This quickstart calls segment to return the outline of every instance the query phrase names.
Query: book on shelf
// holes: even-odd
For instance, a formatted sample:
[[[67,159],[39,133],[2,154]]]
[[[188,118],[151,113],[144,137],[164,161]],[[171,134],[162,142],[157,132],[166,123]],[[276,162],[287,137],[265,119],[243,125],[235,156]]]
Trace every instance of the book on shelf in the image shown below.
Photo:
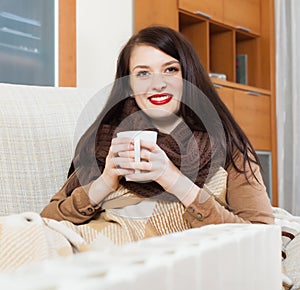
[[[244,84],[248,84],[247,73],[247,54],[240,54],[236,56],[236,82],[239,83]]]

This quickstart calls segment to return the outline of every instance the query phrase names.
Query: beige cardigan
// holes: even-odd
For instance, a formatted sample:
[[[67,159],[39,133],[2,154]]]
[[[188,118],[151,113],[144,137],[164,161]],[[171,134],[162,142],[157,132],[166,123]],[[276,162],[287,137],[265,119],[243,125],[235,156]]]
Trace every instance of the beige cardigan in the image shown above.
[[[222,205],[212,196],[202,203],[199,200],[201,193],[201,189],[195,200],[187,207],[186,207],[182,216],[185,221],[192,227],[199,227],[210,224],[227,223],[265,223],[270,224],[274,223],[271,204],[261,175],[259,166],[253,163],[252,168],[258,180],[258,182],[251,173],[249,168],[247,168],[250,184],[246,179],[244,175],[236,171],[232,165],[227,170],[228,175],[227,180],[226,206]],[[61,189],[51,198],[50,203],[41,211],[41,216],[57,220],[68,220],[75,224],[82,224],[87,222],[92,219],[96,214],[102,210],[100,206],[93,207],[90,203],[87,193],[90,185],[78,187],[72,192],[70,196],[67,196],[66,189],[68,182],[74,182],[75,174],[72,174]],[[237,165],[242,169],[242,156],[241,153],[237,161]]]

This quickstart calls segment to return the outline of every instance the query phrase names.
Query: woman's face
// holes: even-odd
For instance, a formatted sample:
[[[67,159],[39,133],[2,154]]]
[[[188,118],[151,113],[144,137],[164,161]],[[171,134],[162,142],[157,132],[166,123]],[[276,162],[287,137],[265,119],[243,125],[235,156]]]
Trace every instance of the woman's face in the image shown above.
[[[136,102],[140,109],[144,111],[149,117],[157,121],[166,119],[171,116],[177,113],[180,107],[180,103],[182,96],[183,83],[181,67],[178,61],[160,50],[148,45],[137,45],[133,48],[130,60],[130,83]]]

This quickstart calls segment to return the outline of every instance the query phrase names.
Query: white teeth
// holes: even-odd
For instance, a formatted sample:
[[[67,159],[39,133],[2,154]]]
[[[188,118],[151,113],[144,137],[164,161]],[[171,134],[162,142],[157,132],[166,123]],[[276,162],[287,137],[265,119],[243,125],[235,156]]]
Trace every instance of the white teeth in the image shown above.
[[[165,100],[169,98],[169,96],[160,96],[158,97],[151,97],[152,100],[161,101]]]

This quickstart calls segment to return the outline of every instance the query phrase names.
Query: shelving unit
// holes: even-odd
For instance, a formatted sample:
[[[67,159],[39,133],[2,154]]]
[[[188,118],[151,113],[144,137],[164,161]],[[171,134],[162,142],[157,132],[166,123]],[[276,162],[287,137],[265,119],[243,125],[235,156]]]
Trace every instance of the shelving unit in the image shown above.
[[[12,13],[2,11],[0,14],[0,46],[4,48],[11,49],[24,52],[30,54],[40,54],[41,30],[41,22],[33,19],[29,18],[22,17]]]
[[[179,0],[154,1],[146,0],[135,0],[135,32],[148,25],[159,24],[169,26],[179,31],[192,43],[208,73],[218,73],[226,75],[226,81],[211,78],[219,94],[249,138],[257,151],[270,153],[272,164],[270,180],[272,181],[270,196],[274,206],[278,205],[277,186],[277,164],[276,115],[275,80],[274,5],[273,0]],[[237,55],[244,55],[246,59],[245,75],[247,82],[244,84],[238,83],[241,77],[237,77]],[[146,13],[142,6],[147,5]],[[158,14],[154,11],[166,11]],[[265,168],[265,172],[270,172],[269,168]],[[168,10],[162,9],[168,6]]]
[[[57,71],[58,71],[58,86],[76,86],[76,0],[58,0],[58,52],[54,50],[56,45],[55,32],[55,1],[43,1],[29,0],[25,1],[13,0],[6,0],[1,2],[0,13],[0,82],[14,83],[36,85],[54,85]],[[55,59],[58,59],[58,70],[55,70]]]
[[[54,4],[50,2],[37,4],[37,1],[26,1],[27,5],[12,0],[3,2],[0,9],[0,82],[16,83],[34,85],[54,85],[55,72],[54,55]]]

